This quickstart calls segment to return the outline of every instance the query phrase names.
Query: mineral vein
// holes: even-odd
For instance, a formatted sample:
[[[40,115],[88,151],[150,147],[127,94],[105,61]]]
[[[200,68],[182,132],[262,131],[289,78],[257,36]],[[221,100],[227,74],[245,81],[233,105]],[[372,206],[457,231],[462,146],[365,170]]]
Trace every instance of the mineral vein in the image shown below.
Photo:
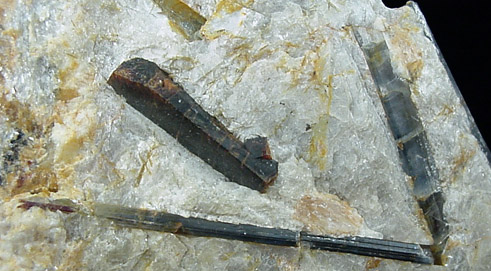
[[[399,147],[398,150],[403,170],[413,178],[413,194],[423,212],[430,231],[434,240],[434,244],[431,248],[436,262],[441,264],[441,254],[445,246],[448,234],[448,226],[443,213],[444,198],[439,185],[439,177],[434,163],[426,133],[418,115],[417,109],[411,98],[411,92],[409,84],[394,73],[391,62],[390,53],[386,41],[375,38],[369,33],[363,38],[364,33],[355,31],[355,36],[364,53],[370,71],[377,87],[377,91],[380,98],[387,117],[389,127],[395,141]]]
[[[74,207],[74,202],[66,206],[59,203],[43,202],[23,200],[19,208],[29,209],[33,207],[37,207],[54,211],[58,211],[69,213],[76,211],[83,213],[88,213],[97,217],[109,219],[119,226],[194,236],[223,238],[270,245],[300,247],[369,256],[428,264],[433,264],[433,259],[428,247],[416,244],[362,237],[342,237],[322,236],[301,232],[283,229],[269,228],[245,224],[236,224],[212,221],[193,217],[185,217],[163,212],[98,203],[92,204],[92,208],[87,211],[85,206]]]
[[[124,96],[129,104],[160,127],[166,131],[191,152],[199,157],[234,182],[262,192],[276,179],[278,170],[278,163],[270,158],[268,143],[265,138],[256,138],[247,140],[244,145],[215,118],[209,114],[190,96],[178,85],[172,80],[169,74],[159,68],[155,63],[139,58],[135,58],[122,63],[112,74],[108,82],[118,94]]]

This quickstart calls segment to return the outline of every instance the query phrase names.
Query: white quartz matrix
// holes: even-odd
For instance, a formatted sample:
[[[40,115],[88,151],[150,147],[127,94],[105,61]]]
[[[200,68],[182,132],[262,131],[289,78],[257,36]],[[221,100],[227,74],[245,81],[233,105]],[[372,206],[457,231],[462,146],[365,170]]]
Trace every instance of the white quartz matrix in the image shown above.
[[[478,137],[472,129],[474,124],[441,57],[421,12],[413,2],[396,10],[386,8],[380,0],[190,0],[183,1],[207,20],[193,39],[186,37],[152,0],[80,0],[64,1],[0,0],[0,270],[457,270],[491,270],[491,169]],[[395,73],[409,83],[413,100],[427,135],[445,199],[444,213],[449,224],[449,238],[444,253],[444,266],[433,266],[302,248],[268,246],[213,238],[193,237],[117,227],[106,221],[90,216],[47,211],[36,207],[28,210],[17,208],[20,200],[34,196],[53,199],[66,198],[85,204],[96,202],[151,209],[233,223],[243,223],[339,236],[356,235],[423,244],[433,243],[422,213],[412,195],[412,180],[403,171],[391,132],[364,55],[354,36],[355,28],[378,33],[387,43]],[[134,57],[143,57],[156,63],[165,70],[206,110],[242,140],[259,135],[268,138],[273,158],[279,162],[279,177],[264,194],[233,183],[183,147],[176,140],[131,107],[105,81],[121,62]]]

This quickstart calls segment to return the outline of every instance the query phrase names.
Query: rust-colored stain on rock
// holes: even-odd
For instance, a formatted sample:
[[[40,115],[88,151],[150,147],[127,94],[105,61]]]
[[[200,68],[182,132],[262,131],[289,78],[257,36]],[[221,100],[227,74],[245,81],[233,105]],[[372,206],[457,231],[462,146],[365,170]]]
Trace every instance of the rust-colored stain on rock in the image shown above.
[[[307,195],[301,198],[297,204],[295,209],[294,218],[295,219],[303,223],[307,231],[315,234],[328,235],[355,235],[359,233],[363,223],[363,219],[356,210],[349,206],[346,202],[341,200],[337,196],[329,194],[318,194],[315,196]]]
[[[26,192],[36,193],[45,192],[57,192],[58,186],[56,175],[52,170],[49,161],[47,147],[48,142],[46,136],[50,130],[50,121],[43,120],[25,104],[15,101],[9,101],[5,95],[0,97],[0,114],[3,114],[13,121],[11,123],[16,133],[10,139],[7,145],[7,148],[3,150],[2,164],[0,164],[0,184],[6,193],[11,196]]]

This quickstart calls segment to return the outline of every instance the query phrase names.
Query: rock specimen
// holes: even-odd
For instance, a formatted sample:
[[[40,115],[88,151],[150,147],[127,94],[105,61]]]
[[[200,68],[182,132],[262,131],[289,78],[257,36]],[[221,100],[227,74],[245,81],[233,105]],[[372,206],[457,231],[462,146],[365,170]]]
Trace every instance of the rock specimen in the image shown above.
[[[411,2],[398,9],[387,9],[380,0],[325,1],[271,0],[171,0],[123,0],[23,1],[13,0],[0,3],[0,230],[0,261],[6,270],[197,270],[371,270],[491,270],[491,204],[491,170],[488,151],[464,103],[417,5]],[[278,163],[278,177],[264,194],[230,181],[129,105],[106,82],[122,62],[135,58],[148,59],[173,76],[191,98],[239,139],[258,138],[243,144],[257,160],[273,157]],[[57,203],[46,210],[33,206],[28,210],[16,207],[32,196],[57,200],[66,198],[86,204],[107,204],[162,212],[209,221],[306,232],[348,240],[354,236],[429,246],[441,257],[436,266],[320,250],[267,245],[219,238],[190,236],[111,226],[111,222],[74,212],[64,214]],[[264,149],[261,138],[268,138],[270,150]]]

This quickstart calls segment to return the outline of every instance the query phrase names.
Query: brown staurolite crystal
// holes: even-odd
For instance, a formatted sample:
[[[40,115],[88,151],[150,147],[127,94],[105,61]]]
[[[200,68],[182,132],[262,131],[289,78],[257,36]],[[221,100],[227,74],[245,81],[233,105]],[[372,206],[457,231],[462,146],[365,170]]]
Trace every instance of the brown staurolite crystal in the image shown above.
[[[112,74],[108,81],[118,94],[123,95],[129,104],[171,135],[182,145],[234,182],[262,192],[276,179],[278,170],[278,163],[270,158],[268,145],[266,140],[262,138],[248,140],[245,144],[240,141],[215,118],[209,114],[186,93],[181,86],[177,85],[166,72],[160,69],[155,63],[139,58],[135,58],[122,63]],[[265,155],[258,155],[258,150],[262,151]],[[250,141],[254,144],[246,144]],[[262,144],[259,148],[256,144]]]

